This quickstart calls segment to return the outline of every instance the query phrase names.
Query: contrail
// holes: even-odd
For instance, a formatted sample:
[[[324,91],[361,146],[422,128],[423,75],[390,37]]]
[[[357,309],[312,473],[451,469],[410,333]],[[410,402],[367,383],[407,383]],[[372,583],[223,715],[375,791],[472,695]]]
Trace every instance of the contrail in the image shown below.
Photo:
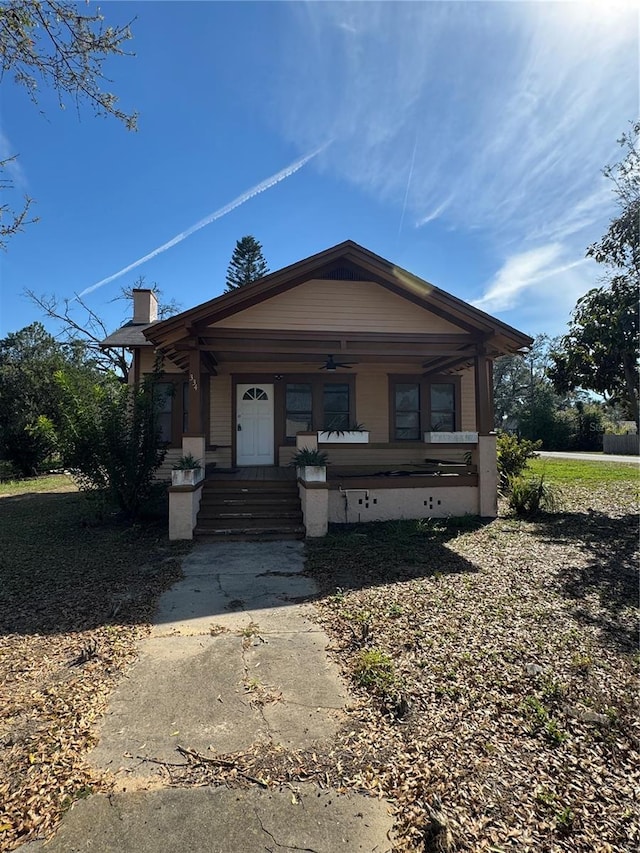
[[[410,186],[414,169],[417,146],[417,129],[416,133],[413,151],[407,183],[400,222],[398,232],[398,239],[400,237],[405,216],[406,209]]]
[[[82,297],[109,283],[181,242],[192,234],[209,224],[221,218],[254,197],[277,184],[296,172],[330,145],[333,140],[328,142],[283,169],[277,173],[251,188],[223,207],[207,216],[159,247],[115,273],[82,291],[78,297]]]

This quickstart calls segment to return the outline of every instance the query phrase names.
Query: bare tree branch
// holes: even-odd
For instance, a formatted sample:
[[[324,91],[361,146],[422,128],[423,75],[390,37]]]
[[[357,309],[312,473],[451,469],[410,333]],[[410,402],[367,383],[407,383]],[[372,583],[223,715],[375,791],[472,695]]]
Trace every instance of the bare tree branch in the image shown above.
[[[77,295],[72,299],[59,300],[53,295],[36,295],[33,290],[27,289],[24,294],[32,301],[51,319],[55,320],[61,324],[61,335],[66,342],[81,341],[91,354],[98,369],[104,372],[115,372],[123,381],[127,381],[131,358],[124,347],[101,347],[99,343],[109,335],[108,329],[100,316]],[[76,319],[72,312],[76,305],[85,313],[82,319]]]

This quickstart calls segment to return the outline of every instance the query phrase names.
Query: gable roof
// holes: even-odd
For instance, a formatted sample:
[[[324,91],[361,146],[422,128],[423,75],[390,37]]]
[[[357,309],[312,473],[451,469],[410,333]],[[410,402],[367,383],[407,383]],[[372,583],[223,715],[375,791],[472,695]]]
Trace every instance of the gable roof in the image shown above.
[[[196,334],[205,327],[315,278],[342,278],[375,282],[388,290],[445,319],[467,332],[499,340],[502,352],[513,352],[532,344],[532,338],[381,257],[352,241],[347,240],[335,246],[267,275],[256,281],[187,310],[143,330],[144,336],[160,349],[182,338]]]

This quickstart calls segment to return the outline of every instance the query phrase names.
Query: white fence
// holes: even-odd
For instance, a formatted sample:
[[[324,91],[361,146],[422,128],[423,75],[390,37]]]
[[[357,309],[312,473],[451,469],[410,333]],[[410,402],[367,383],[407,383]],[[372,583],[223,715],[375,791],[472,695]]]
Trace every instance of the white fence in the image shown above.
[[[640,437],[636,434],[617,435],[609,434],[603,434],[603,452],[607,454],[638,455],[640,452]]]

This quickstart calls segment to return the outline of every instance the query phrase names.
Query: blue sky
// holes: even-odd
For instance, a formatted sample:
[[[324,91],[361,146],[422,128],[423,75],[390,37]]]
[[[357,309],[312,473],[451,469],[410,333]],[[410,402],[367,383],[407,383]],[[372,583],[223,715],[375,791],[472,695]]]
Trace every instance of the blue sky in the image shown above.
[[[291,174],[129,272],[87,293],[87,302],[114,329],[127,317],[127,306],[111,301],[140,275],[187,308],[220,294],[235,241],[248,233],[260,240],[272,271],[349,238],[528,333],[562,333],[577,298],[598,283],[603,270],[584,257],[586,247],[603,233],[615,209],[610,185],[601,175],[602,166],[619,158],[618,138],[639,112],[638,6],[630,2],[313,2],[105,2],[101,9],[108,23],[132,22],[134,57],[112,60],[106,70],[124,111],[139,111],[139,131],[130,134],[117,121],[93,117],[89,109],[59,108],[55,93],[42,90],[39,111],[7,75],[2,82],[0,155],[20,154],[13,172],[16,207],[23,193],[34,197],[40,221],[12,239],[1,263],[0,337],[41,317],[23,290],[71,298],[120,271],[280,172]]]

